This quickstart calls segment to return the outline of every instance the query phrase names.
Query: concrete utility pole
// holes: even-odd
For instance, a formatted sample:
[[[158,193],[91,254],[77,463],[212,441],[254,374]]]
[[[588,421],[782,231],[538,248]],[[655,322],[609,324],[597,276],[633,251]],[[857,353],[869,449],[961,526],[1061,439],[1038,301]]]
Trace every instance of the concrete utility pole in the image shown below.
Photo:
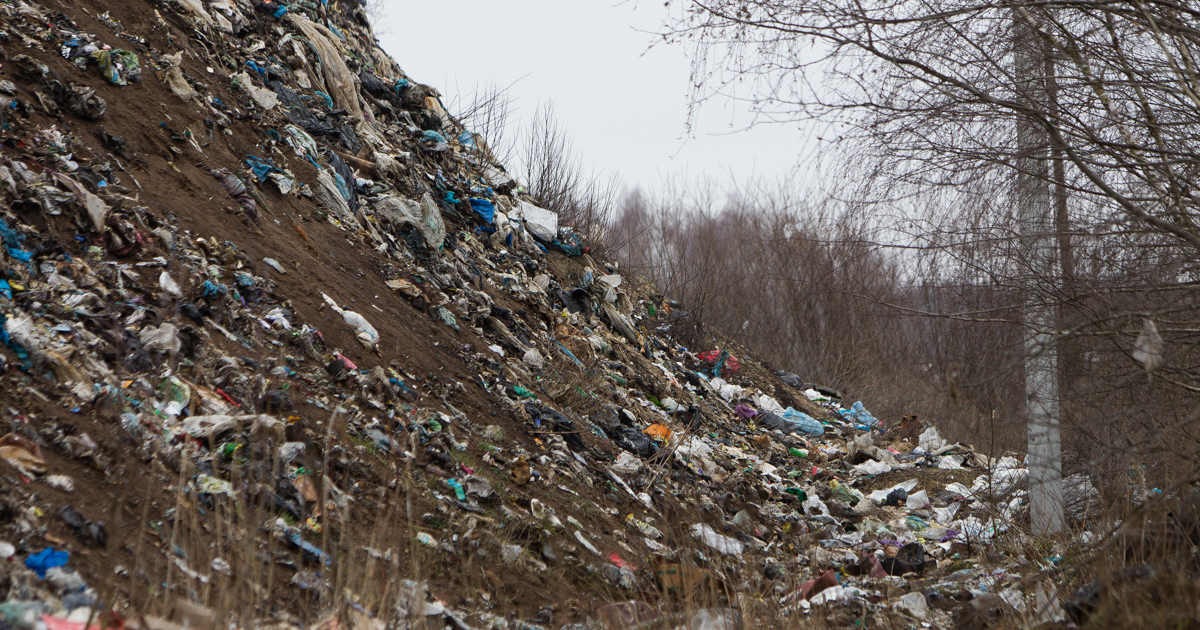
[[[1024,318],[1026,327],[1024,353],[1030,495],[1032,528],[1035,535],[1051,535],[1064,531],[1064,517],[1057,353],[1053,332],[1057,323],[1056,310],[1046,297],[1045,285],[1058,281],[1053,219],[1055,207],[1049,180],[1049,137],[1045,130],[1028,117],[1019,117],[1017,122],[1016,199],[1020,232],[1025,298]],[[1014,73],[1019,99],[1041,112],[1049,112],[1046,49],[1028,12],[1019,7],[1014,10]]]

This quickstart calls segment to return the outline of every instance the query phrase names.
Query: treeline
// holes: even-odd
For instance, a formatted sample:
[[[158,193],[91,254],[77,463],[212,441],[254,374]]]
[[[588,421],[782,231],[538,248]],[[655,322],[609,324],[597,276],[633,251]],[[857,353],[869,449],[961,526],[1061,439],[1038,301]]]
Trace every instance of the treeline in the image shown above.
[[[1115,499],[1189,478],[1200,450],[1200,318],[1196,248],[1173,231],[1132,217],[1126,204],[1088,189],[1088,178],[1071,167],[1037,171],[1053,188],[1053,217],[1041,235],[1022,222],[1016,201],[1022,170],[972,154],[953,164],[940,164],[925,150],[923,161],[891,145],[865,141],[838,145],[819,189],[801,194],[793,183],[744,182],[723,188],[711,181],[668,180],[652,190],[618,195],[616,180],[588,170],[548,104],[514,134],[509,132],[507,94],[493,89],[477,92],[463,116],[493,154],[509,156],[530,194],[585,236],[596,252],[619,261],[625,272],[647,278],[684,307],[664,324],[698,351],[712,349],[717,337],[735,339],[774,365],[863,401],[879,417],[893,421],[910,413],[935,424],[951,438],[971,443],[995,455],[1026,451],[1026,371],[1031,353],[1050,351],[1056,355],[1065,475],[1086,471]],[[1054,310],[1050,331],[1031,324],[1028,313],[1038,307]],[[1029,345],[1032,331],[1049,333],[1054,342],[1045,350]],[[1173,221],[1190,235],[1192,215],[1180,210]],[[1031,237],[1053,251],[1029,251]]]
[[[1126,493],[1143,484],[1176,478],[1188,469],[1200,442],[1200,423],[1191,411],[1195,404],[1197,354],[1196,277],[1186,255],[1160,236],[1106,220],[1100,208],[1071,207],[1078,224],[1091,228],[1057,235],[1065,271],[1029,282],[1034,269],[1021,261],[1015,222],[1001,194],[955,194],[953,208],[934,196],[899,203],[813,201],[781,185],[742,186],[726,190],[672,181],[652,194],[636,191],[625,196],[606,236],[625,270],[654,281],[666,297],[683,305],[668,324],[697,351],[712,349],[718,338],[733,338],[778,368],[842,391],[850,402],[861,399],[879,417],[893,422],[910,413],[934,423],[951,436],[996,454],[1025,451],[1025,327],[1021,309],[1033,299],[1056,307],[1060,322],[1056,332],[1066,474],[1088,472],[1109,489]],[[1137,347],[1154,352],[1156,341],[1145,333],[1149,321],[1162,339],[1162,360],[1149,372]]]

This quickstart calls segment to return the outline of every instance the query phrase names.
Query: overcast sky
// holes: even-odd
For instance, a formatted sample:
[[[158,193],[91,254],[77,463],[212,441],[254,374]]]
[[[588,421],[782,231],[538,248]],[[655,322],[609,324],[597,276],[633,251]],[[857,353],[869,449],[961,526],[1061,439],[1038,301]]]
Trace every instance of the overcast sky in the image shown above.
[[[686,130],[690,65],[684,48],[662,44],[650,48],[666,14],[661,0],[522,0],[516,3],[493,0],[453,0],[415,1],[385,0],[386,21],[375,26],[383,46],[412,79],[438,88],[448,106],[459,96],[473,92],[477,85],[510,85],[517,118],[527,118],[548,99],[586,162],[600,171],[619,174],[626,187],[639,186],[652,188],[666,176],[715,177],[727,182],[729,173],[743,181],[752,176],[782,177],[791,172],[809,142],[798,126],[767,125],[745,130],[751,119],[745,107],[722,101],[705,104],[691,134]]]

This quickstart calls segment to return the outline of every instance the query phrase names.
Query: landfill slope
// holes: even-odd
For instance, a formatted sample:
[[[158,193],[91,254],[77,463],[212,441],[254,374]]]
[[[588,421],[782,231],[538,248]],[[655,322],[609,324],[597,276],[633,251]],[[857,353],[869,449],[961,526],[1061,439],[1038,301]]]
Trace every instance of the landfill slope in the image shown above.
[[[436,90],[409,77],[375,43],[368,18],[358,2],[86,1],[68,5],[19,1],[0,6],[0,197],[0,556],[0,619],[22,630],[81,630],[86,627],[303,626],[511,628],[796,626],[817,623],[967,623],[1033,614],[1050,624],[1087,616],[1103,599],[1063,606],[1068,592],[1029,589],[1032,577],[1055,571],[1039,557],[995,564],[995,545],[1024,526],[1026,472],[1015,457],[992,457],[944,439],[916,418],[875,418],[862,403],[760,363],[726,340],[689,349],[670,334],[681,308],[645,283],[588,254],[588,243],[509,176],[478,137],[444,110]],[[1085,477],[1069,484],[1073,522],[1084,524],[1098,497]]]

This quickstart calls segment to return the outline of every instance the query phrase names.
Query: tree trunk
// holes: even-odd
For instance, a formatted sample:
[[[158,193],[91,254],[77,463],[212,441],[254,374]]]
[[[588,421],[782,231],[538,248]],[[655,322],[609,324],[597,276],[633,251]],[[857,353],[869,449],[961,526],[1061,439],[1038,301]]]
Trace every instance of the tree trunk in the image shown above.
[[[1055,205],[1050,185],[1048,134],[1031,116],[1021,116],[1017,123],[1017,161],[1016,202],[1020,230],[1025,299],[1025,333],[1024,353],[1031,521],[1034,535],[1060,534],[1064,525],[1057,355],[1054,332],[1058,315],[1050,298],[1058,281],[1053,223]],[[1035,111],[1047,112],[1046,55],[1042,41],[1027,13],[1018,8],[1014,12],[1014,72],[1019,99]]]

